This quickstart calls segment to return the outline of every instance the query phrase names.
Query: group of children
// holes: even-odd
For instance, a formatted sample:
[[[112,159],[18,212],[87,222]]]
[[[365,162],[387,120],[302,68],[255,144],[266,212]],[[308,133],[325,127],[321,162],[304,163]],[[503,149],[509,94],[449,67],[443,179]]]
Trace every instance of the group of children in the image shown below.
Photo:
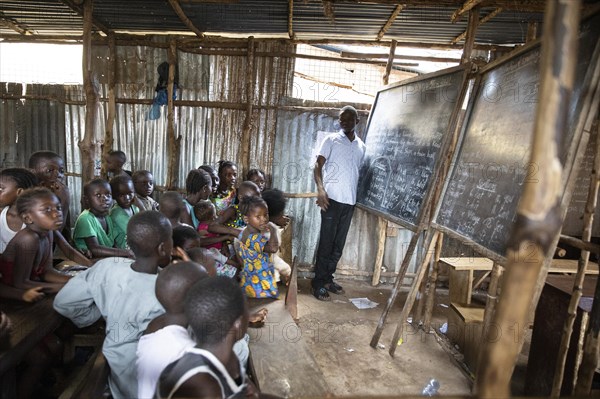
[[[65,230],[70,194],[64,182],[64,162],[56,153],[44,151],[31,155],[29,169],[15,168],[0,171],[0,297],[33,302],[50,293],[58,293],[54,301],[54,308],[82,328],[102,318],[106,321],[106,336],[102,351],[111,369],[109,384],[113,397],[151,397],[194,396],[223,396],[238,395],[254,389],[245,379],[245,364],[248,354],[246,329],[249,317],[244,297],[277,298],[278,272],[286,280],[291,268],[277,256],[282,228],[290,221],[285,215],[285,199],[281,190],[265,189],[265,173],[255,169],[248,172],[247,179],[236,187],[238,167],[230,161],[220,161],[217,170],[205,165],[190,171],[186,179],[185,196],[173,191],[162,193],[158,203],[152,198],[154,179],[150,171],[124,171],[125,153],[112,151],[106,161],[109,180],[95,179],[85,184],[82,196],[83,211],[77,218],[72,233],[72,247],[61,231]],[[72,278],[52,267],[55,245],[72,261],[90,268]],[[259,312],[254,321],[264,318],[266,312]],[[172,258],[180,261],[171,265]]]

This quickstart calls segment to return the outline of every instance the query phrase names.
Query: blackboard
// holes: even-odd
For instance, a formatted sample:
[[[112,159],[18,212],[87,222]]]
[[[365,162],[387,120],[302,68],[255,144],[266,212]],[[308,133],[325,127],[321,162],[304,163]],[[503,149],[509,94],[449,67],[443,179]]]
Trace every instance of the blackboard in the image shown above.
[[[466,83],[465,67],[457,67],[406,81],[379,91],[370,114],[365,143],[367,148],[364,162],[361,169],[357,195],[357,204],[412,230],[418,225],[422,212],[422,205],[431,183],[431,177],[439,157],[444,139],[447,135],[453,114],[459,106],[461,89]]]
[[[516,216],[516,211],[525,180],[529,179],[536,181],[538,171],[537,165],[529,163],[530,149],[533,132],[536,107],[538,101],[540,44],[524,48],[520,53],[483,71],[477,79],[476,88],[467,108],[467,116],[453,163],[453,167],[444,189],[434,220],[434,227],[476,244],[482,252],[489,251],[503,257],[510,232]],[[569,128],[559,152],[560,159],[564,164],[571,145],[577,144],[575,129],[584,98],[590,91],[586,72],[594,53],[596,58],[600,23],[597,15],[582,25],[573,99],[569,111]]]

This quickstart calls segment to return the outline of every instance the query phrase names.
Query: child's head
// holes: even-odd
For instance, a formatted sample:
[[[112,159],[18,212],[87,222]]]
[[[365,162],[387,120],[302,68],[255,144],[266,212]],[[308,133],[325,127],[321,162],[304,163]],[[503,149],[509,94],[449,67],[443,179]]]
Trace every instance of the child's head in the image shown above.
[[[168,218],[172,220],[179,220],[182,211],[184,207],[183,199],[180,193],[173,191],[167,191],[160,196],[159,207],[160,212],[164,214]]]
[[[266,181],[266,177],[265,172],[260,169],[254,168],[255,169],[250,169],[247,174],[246,180],[251,181],[257,185],[259,189],[260,193],[261,192],[265,189]]]
[[[187,252],[189,249],[200,246],[200,237],[198,233],[192,227],[188,226],[178,226],[173,229],[172,235],[174,248],[177,247],[181,248]]]
[[[132,178],[136,194],[144,198],[149,197],[153,193],[155,184],[153,175],[150,171],[144,170],[134,171]]]
[[[38,185],[38,179],[30,170],[23,168],[8,168],[0,171],[0,208],[13,205],[23,190],[34,187]]]
[[[165,309],[167,313],[180,314],[184,312],[184,300],[187,293],[194,284],[204,278],[209,277],[204,267],[198,263],[192,262],[180,262],[176,263],[172,263],[158,274],[155,285],[155,293],[158,300]]]
[[[269,223],[268,208],[266,202],[260,197],[256,197],[244,197],[240,203],[240,210],[243,216],[243,219],[247,226],[250,226],[257,231],[263,232],[268,230],[268,221]]]
[[[34,153],[30,156],[28,164],[40,181],[40,183],[54,183],[58,181],[63,182],[65,170],[63,158],[51,151],[39,151]]]
[[[286,200],[282,191],[277,189],[268,189],[262,192],[262,196],[263,200],[267,203],[269,216],[270,220],[273,220],[282,216],[283,216],[285,210],[286,204]]]
[[[111,179],[110,184],[112,194],[115,200],[120,207],[124,209],[129,209],[134,202],[135,194],[133,182],[130,176],[126,175],[119,175]]]
[[[106,216],[109,212],[110,208],[112,205],[112,193],[111,188],[108,182],[102,179],[97,178],[97,179],[92,180],[85,185],[83,189],[83,194],[84,206],[92,213],[97,216]]]
[[[248,320],[248,312],[244,294],[236,281],[227,277],[211,277],[200,280],[189,290],[185,300],[184,310],[190,326],[194,332],[196,341],[201,347],[220,343],[227,339],[231,340],[231,345],[246,333]]]
[[[143,211],[132,216],[127,225],[127,243],[137,259],[142,258],[156,258],[157,265],[163,267],[167,265],[171,259],[171,253],[173,248],[172,231],[171,225],[168,219],[163,215],[156,211]]]
[[[340,111],[339,116],[339,123],[341,128],[345,133],[349,133],[353,132],[355,127],[359,122],[357,110],[353,107],[348,105],[343,107]]]
[[[106,158],[106,165],[107,171],[116,174],[120,173],[123,169],[123,165],[126,163],[127,159],[126,154],[122,151],[118,150],[114,150],[109,152]]]
[[[203,165],[198,168],[198,169],[206,171],[211,176],[212,184],[212,190],[213,194],[216,193],[218,187],[220,182],[220,180],[217,172],[212,166],[208,165]]]
[[[209,276],[213,277],[217,275],[216,264],[215,260],[208,249],[201,247],[194,247],[186,251],[190,259],[195,262],[203,266],[206,270]]]
[[[216,210],[214,204],[209,200],[201,200],[193,206],[194,212],[197,219],[201,222],[210,222],[216,220]]]
[[[16,201],[17,212],[20,216],[28,228],[38,231],[50,231],[61,229],[63,221],[63,215],[60,201],[56,195],[46,188],[40,187],[35,187],[27,190],[23,191]]]
[[[220,189],[225,190],[230,190],[235,188],[235,184],[237,180],[237,166],[231,161],[222,160],[218,162],[218,174],[220,181]]]
[[[212,192],[212,180],[210,176],[206,171],[198,169],[193,169],[188,174],[186,181],[186,200],[193,206],[200,200],[204,200],[208,199]]]
[[[237,200],[239,204],[244,198],[251,197],[259,197],[261,196],[259,187],[254,183],[250,181],[245,181],[240,184],[237,190]]]

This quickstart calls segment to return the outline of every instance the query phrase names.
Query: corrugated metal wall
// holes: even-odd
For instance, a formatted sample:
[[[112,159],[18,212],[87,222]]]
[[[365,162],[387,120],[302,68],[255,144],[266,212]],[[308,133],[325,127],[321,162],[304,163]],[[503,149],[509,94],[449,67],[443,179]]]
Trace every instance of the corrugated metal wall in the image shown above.
[[[339,130],[336,110],[327,113],[319,112],[279,111],[277,118],[277,133],[275,141],[273,172],[273,186],[290,193],[307,193],[316,191],[313,175],[313,153],[319,132],[334,132]],[[338,265],[337,274],[370,281],[373,271],[375,254],[377,250],[376,240],[378,217],[356,207],[342,258]],[[311,269],[319,236],[320,220],[319,209],[315,203],[315,198],[290,198],[288,202],[287,212],[293,218],[293,254],[298,257],[301,272],[305,274]],[[396,237],[387,237],[383,263],[387,271],[382,274],[382,281],[392,281],[399,268],[412,234],[409,230],[398,228]],[[318,103],[298,102],[292,99],[286,99],[289,105],[307,105],[313,107],[331,107],[331,103]],[[367,115],[362,115],[357,130],[362,136],[366,130]],[[414,262],[407,272],[412,273],[414,269]],[[359,108],[367,108],[362,103]]]

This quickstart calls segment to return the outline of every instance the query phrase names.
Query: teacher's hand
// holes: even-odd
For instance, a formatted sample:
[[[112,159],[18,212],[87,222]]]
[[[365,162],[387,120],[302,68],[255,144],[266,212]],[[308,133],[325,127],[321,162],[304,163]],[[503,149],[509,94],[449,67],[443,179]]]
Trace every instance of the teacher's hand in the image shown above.
[[[329,205],[329,201],[327,193],[323,190],[319,190],[318,193],[316,203],[321,209],[322,211],[326,211]]]

